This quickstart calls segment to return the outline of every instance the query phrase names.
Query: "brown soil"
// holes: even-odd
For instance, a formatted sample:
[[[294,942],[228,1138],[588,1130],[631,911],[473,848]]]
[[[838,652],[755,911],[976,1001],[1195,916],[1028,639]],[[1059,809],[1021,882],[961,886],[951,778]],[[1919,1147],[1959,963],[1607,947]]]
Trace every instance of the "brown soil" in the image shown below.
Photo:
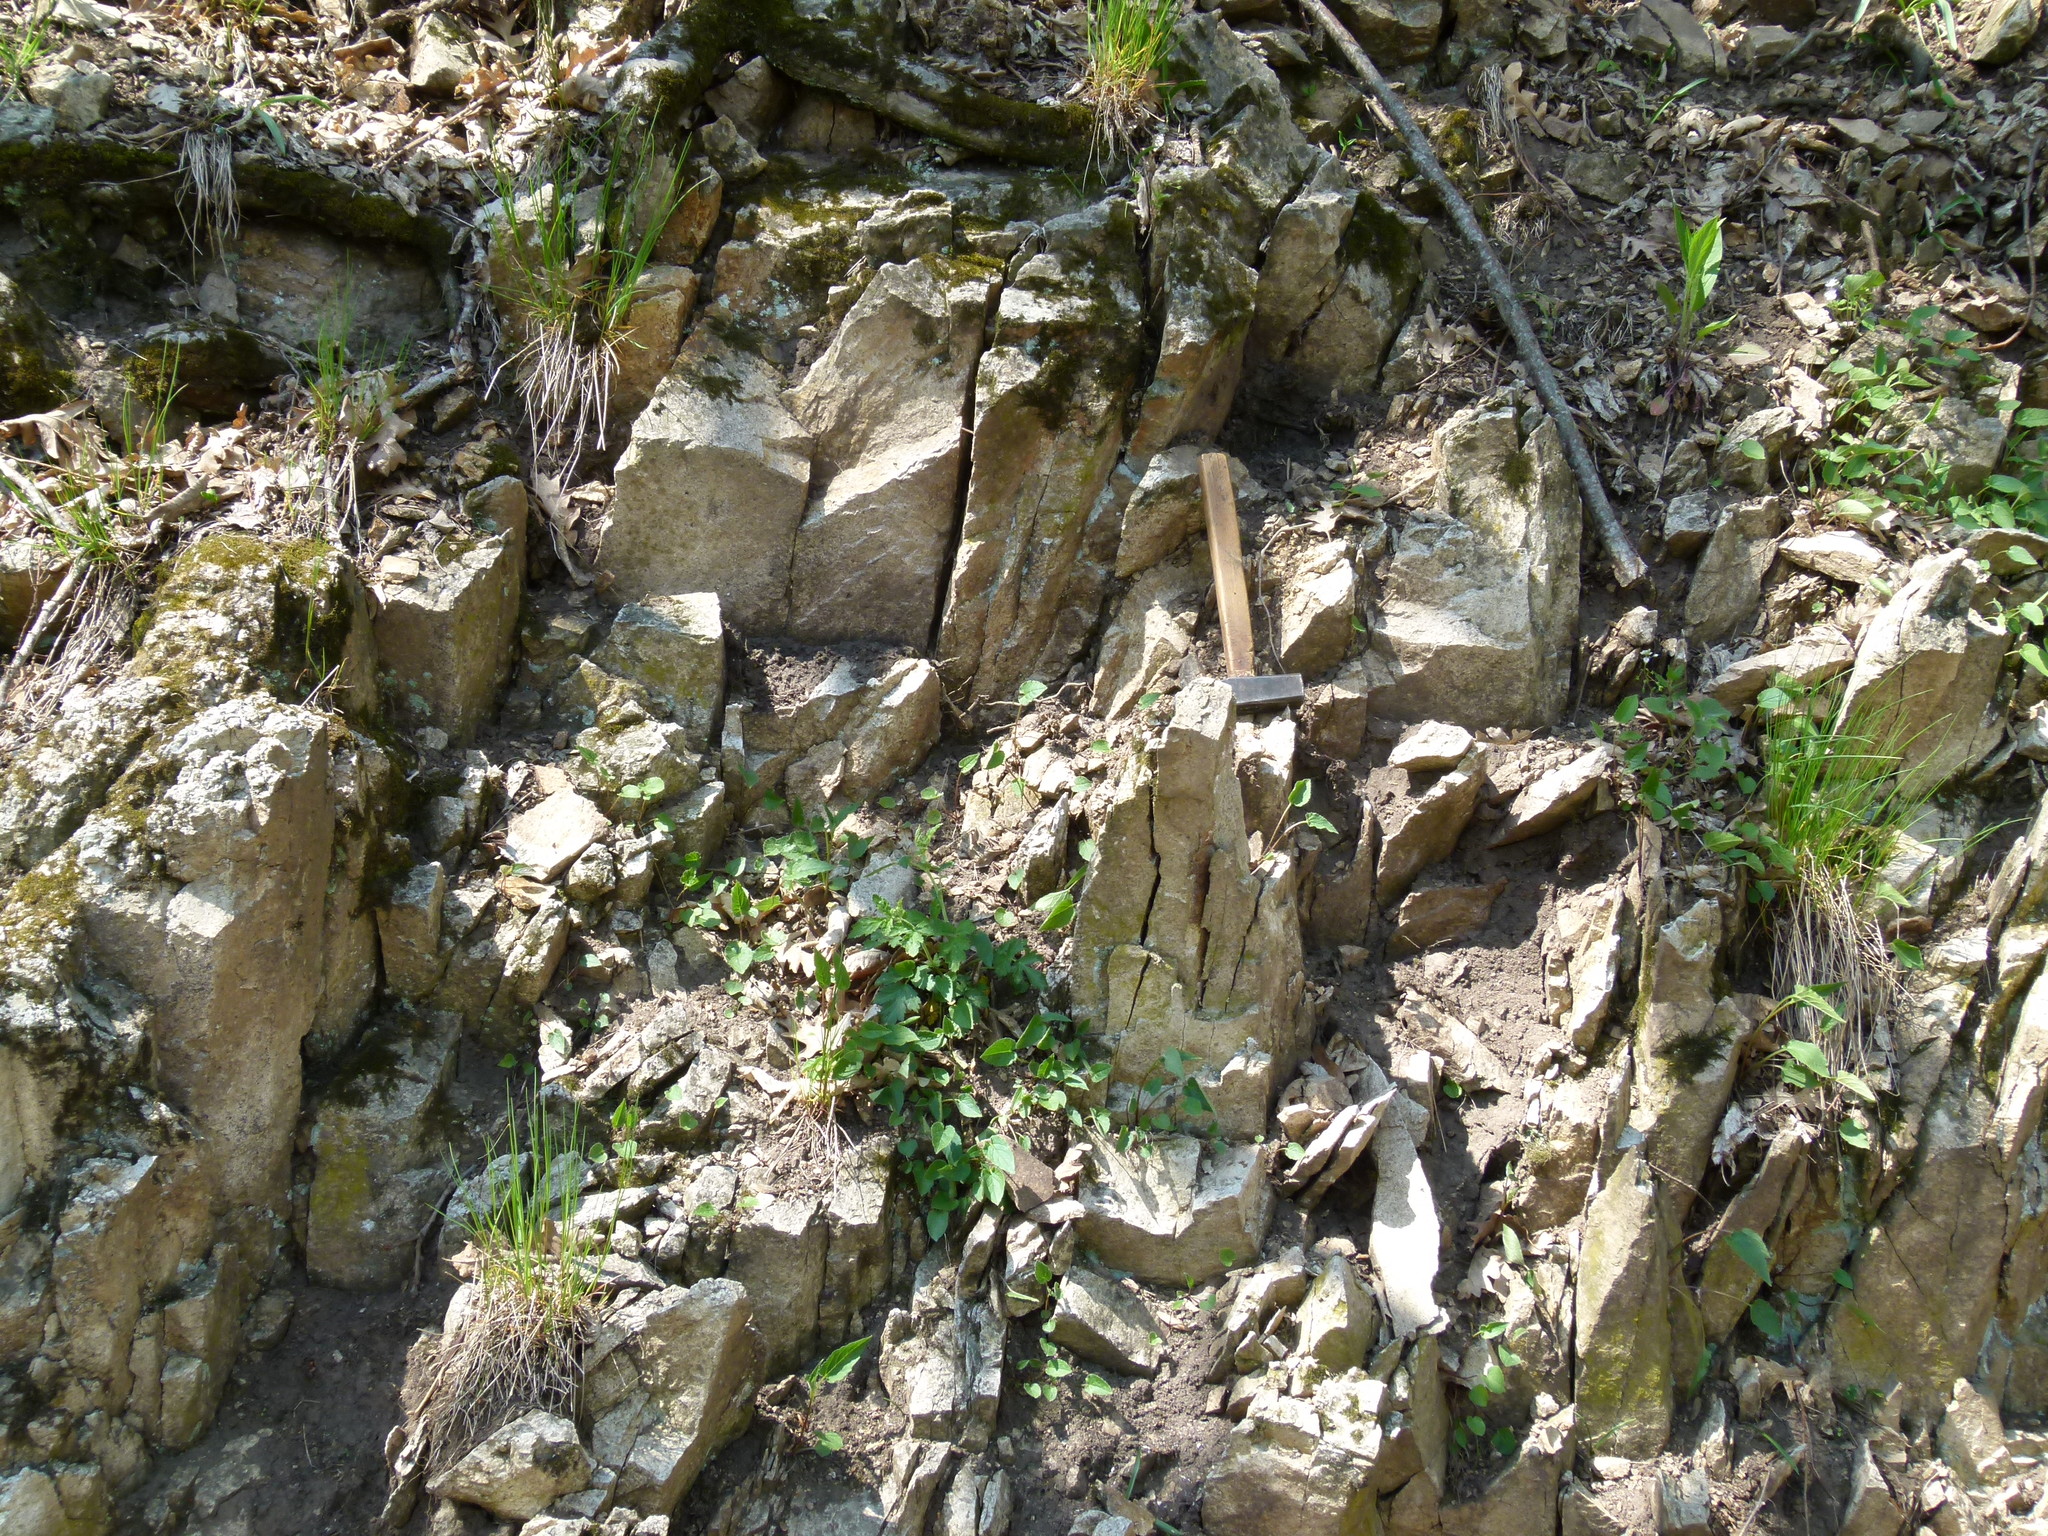
[[[145,1485],[122,1503],[121,1536],[138,1536],[171,1528],[158,1522],[232,1488],[198,1528],[225,1536],[362,1536],[371,1529],[386,1499],[384,1441],[399,1418],[398,1396],[406,1351],[420,1328],[438,1326],[453,1286],[437,1283],[397,1293],[355,1294],[296,1282],[287,1287],[294,1300],[293,1320],[282,1342],[264,1354],[248,1353],[237,1363],[215,1424],[192,1450],[159,1457]]]

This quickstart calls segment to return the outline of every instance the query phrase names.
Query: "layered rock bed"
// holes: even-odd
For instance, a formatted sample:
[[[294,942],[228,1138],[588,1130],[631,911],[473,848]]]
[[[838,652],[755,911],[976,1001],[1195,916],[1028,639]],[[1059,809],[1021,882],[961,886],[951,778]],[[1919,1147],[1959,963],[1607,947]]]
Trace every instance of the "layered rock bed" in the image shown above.
[[[1650,576],[1617,588],[1559,436],[1499,343],[1442,209],[1305,16],[1233,2],[1176,17],[1144,155],[1112,164],[1083,103],[1086,8],[580,4],[552,38],[512,10],[205,17],[62,0],[58,49],[2,100],[0,638],[13,661],[0,791],[0,1532],[856,1533],[1052,1536],[2031,1531],[2042,1519],[2047,862],[2039,460],[2048,389],[2030,261],[2044,225],[2020,131],[2043,128],[2034,6],[1991,5],[1940,56],[1978,95],[1854,79],[1856,46],[1931,58],[1909,20],[1757,8],[1346,6],[1346,23],[1420,105],[1445,160],[1510,239]],[[1738,325],[1719,352],[1596,353],[1586,238],[1529,231],[1599,203],[1649,261],[1654,152],[1712,171]],[[640,257],[613,309],[601,430],[567,448],[538,422],[534,242],[551,211]],[[1873,864],[1796,947],[1804,865],[1771,770],[1787,739],[1878,761]],[[1222,670],[1199,466],[1226,455],[1266,670],[1302,675],[1298,707],[1241,708]],[[82,539],[75,486],[148,390],[164,412],[107,549]],[[1544,69],[1628,78],[1677,64],[1707,89],[1564,108]],[[618,207],[560,146],[624,167],[632,142],[676,193]],[[1896,480],[1843,478],[1852,429]],[[328,436],[319,388],[337,368],[352,401]],[[1867,252],[1888,289],[1844,287]]]

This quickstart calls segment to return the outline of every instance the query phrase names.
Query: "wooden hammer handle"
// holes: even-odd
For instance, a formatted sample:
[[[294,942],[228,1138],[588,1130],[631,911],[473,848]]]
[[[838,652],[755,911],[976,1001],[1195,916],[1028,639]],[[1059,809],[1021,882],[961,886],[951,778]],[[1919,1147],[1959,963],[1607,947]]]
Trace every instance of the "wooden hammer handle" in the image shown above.
[[[1227,454],[1207,453],[1200,457],[1199,470],[1212,572],[1217,594],[1227,676],[1244,677],[1254,674],[1252,634],[1234,494]]]

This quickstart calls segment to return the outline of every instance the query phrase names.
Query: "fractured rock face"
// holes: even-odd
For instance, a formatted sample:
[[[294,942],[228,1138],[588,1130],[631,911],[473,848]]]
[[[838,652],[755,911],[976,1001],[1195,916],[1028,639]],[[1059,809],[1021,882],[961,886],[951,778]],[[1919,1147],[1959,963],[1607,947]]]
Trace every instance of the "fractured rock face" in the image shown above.
[[[1351,642],[1357,601],[1356,577],[1346,545],[1336,540],[1302,551],[1288,567],[1281,589],[1278,644],[1282,667],[1306,676],[1324,673],[1342,662]]]
[[[1416,238],[1408,223],[1368,192],[1360,191],[1335,256],[1336,280],[1327,298],[1302,330],[1283,363],[1290,383],[1312,398],[1356,396],[1374,388],[1419,279],[1421,267]],[[1413,0],[1427,6],[1432,0]]]
[[[1709,1149],[1734,1079],[1741,1044],[1751,1031],[1747,1018],[1731,1003],[1716,1003],[1714,981],[1723,926],[1720,905],[1705,896],[1660,928],[1646,958],[1636,1048],[1636,1075],[1629,1123],[1642,1137],[1642,1159],[1672,1181],[1666,1197],[1674,1214],[1682,1220],[1705,1169]]]
[[[1152,288],[1163,297],[1164,317],[1153,377],[1142,398],[1130,446],[1133,461],[1143,463],[1171,444],[1189,437],[1212,439],[1222,431],[1235,395],[1254,306],[1258,218],[1246,199],[1212,168],[1177,166],[1160,170],[1153,187]]]
[[[1143,572],[1123,597],[1103,632],[1090,707],[1109,720],[1128,714],[1174,670],[1192,647],[1203,581],[1191,560],[1168,561]]]
[[[1045,225],[1046,250],[1026,261],[1001,295],[993,343],[980,359],[974,392],[973,450],[964,516],[939,631],[940,668],[949,687],[966,698],[1008,698],[1026,678],[1063,672],[1090,638],[1115,551],[1118,529],[1109,507],[1097,515],[1098,500],[1122,445],[1123,408],[1138,379],[1141,296],[1133,211],[1127,202],[1112,199]]]
[[[1080,1245],[1098,1255],[1103,1264],[1153,1283],[1191,1284],[1218,1274],[1257,1254],[1272,1212],[1273,1194],[1265,1176],[1263,1150],[1255,1145],[1209,1150],[1191,1136],[1161,1137],[1144,1156],[1121,1154],[1109,1140],[1093,1141],[1094,1168],[1078,1193],[1084,1212],[1078,1224]]]
[[[1576,1290],[1576,1406],[1581,1443],[1603,1454],[1642,1459],[1659,1454],[1670,1435],[1673,1397],[1670,1307],[1672,1233],[1663,1209],[1659,1182],[1637,1150],[1626,1152],[1588,1211]]]
[[[930,257],[881,267],[787,404],[816,437],[810,499],[796,534],[791,577],[790,633],[815,640],[876,639],[923,647],[929,640],[953,530],[967,405],[980,354],[986,313],[1000,275],[991,262]]]
[[[1422,870],[1451,854],[1471,819],[1487,780],[1487,752],[1480,746],[1420,794],[1376,809],[1382,830],[1376,892],[1381,907],[1391,906]]]
[[[491,714],[508,669],[524,584],[526,497],[523,484],[503,476],[465,497],[465,509],[481,528],[488,521],[500,531],[475,537],[443,540],[420,575],[403,584],[381,583],[375,630],[378,658],[397,678],[399,716],[440,728],[457,744],[468,742]]]
[[[1903,1385],[1906,1405],[1927,1416],[1944,1404],[1955,1380],[1974,1372],[1997,1301],[1998,1280],[2008,1239],[2006,1175],[1992,1141],[1994,1102],[1969,1061],[1960,1055],[1952,1060],[1924,1120],[1918,1161],[1905,1185],[1888,1199],[1848,1268],[1855,1282],[1850,1307],[1839,1303],[1829,1312],[1827,1346],[1835,1381],[1878,1393]]]
[[[1966,551],[1956,551],[1917,562],[1907,582],[1863,632],[1842,700],[1843,716],[1874,737],[1878,750],[1897,752],[1911,782],[1930,790],[1977,763],[1996,744],[2003,724],[1992,704],[2007,638],[2001,627],[1975,610],[1979,577]]]
[[[1723,511],[1696,564],[1686,598],[1685,619],[1688,638],[1696,645],[1717,644],[1745,631],[1755,618],[1761,601],[1763,578],[1776,554],[1776,536],[1783,524],[1783,511],[1774,497],[1739,503]]]
[[[1383,578],[1383,595],[1371,622],[1367,671],[1372,711],[1397,720],[1439,720],[1470,726],[1540,727],[1555,722],[1565,705],[1577,628],[1581,504],[1554,427],[1546,420],[1523,439],[1510,410],[1464,411],[1437,431],[1434,441],[1440,488],[1434,512],[1413,515],[1399,533]]]
[[[782,403],[782,380],[772,367],[750,352],[693,343],[638,418],[615,476],[616,493],[598,559],[613,578],[615,595],[631,601],[669,593],[716,592],[726,621],[747,633],[779,633],[787,626],[791,551],[809,491],[812,436]]]
[[[1141,1300],[1087,1266],[1075,1266],[1063,1280],[1053,1315],[1051,1335],[1054,1342],[1069,1348],[1083,1358],[1124,1375],[1149,1377],[1157,1372],[1162,1353],[1157,1326]]]
[[[315,1113],[311,1135],[316,1167],[308,1200],[306,1259],[309,1275],[319,1284],[366,1290],[393,1289],[411,1277],[420,1240],[449,1181],[447,1144],[434,1133],[447,1086],[455,1074],[459,1019],[442,1013],[422,1019],[398,1017],[372,1029],[353,1058],[343,1063]]]
[[[644,688],[652,702],[683,730],[688,751],[701,754],[712,745],[723,704],[725,647],[721,610],[715,593],[696,593],[653,597],[621,609],[607,637],[592,658],[594,666]]]
[[[736,703],[727,709],[722,746],[726,792],[739,814],[750,812],[780,786],[805,806],[868,799],[893,779],[919,765],[939,735],[942,694],[938,672],[928,660],[905,657],[880,669],[846,658],[794,708],[761,711]]]
[[[1205,678],[1182,690],[1163,744],[1150,761],[1134,760],[1120,782],[1098,838],[1100,853],[1080,891],[1076,921],[1076,1011],[1103,1031],[1112,1051],[1111,1101],[1140,1090],[1169,1048],[1192,1058],[1226,1137],[1250,1138],[1262,1132],[1273,1092],[1306,1050],[1294,860],[1281,850],[1252,868],[1235,757],[1235,707],[1227,685]]]

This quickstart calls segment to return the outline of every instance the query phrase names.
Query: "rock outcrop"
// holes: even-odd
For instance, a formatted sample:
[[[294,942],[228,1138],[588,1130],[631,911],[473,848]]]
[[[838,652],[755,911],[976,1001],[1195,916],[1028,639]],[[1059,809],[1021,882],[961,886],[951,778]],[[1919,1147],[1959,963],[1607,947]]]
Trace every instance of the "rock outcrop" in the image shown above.
[[[1434,438],[1439,490],[1434,511],[1413,515],[1397,535],[1369,627],[1366,674],[1373,713],[1404,721],[1436,719],[1471,726],[1537,727],[1555,722],[1565,705],[1578,616],[1579,497],[1552,425],[1545,421],[1523,436],[1512,410],[1471,411],[1452,418]]]

